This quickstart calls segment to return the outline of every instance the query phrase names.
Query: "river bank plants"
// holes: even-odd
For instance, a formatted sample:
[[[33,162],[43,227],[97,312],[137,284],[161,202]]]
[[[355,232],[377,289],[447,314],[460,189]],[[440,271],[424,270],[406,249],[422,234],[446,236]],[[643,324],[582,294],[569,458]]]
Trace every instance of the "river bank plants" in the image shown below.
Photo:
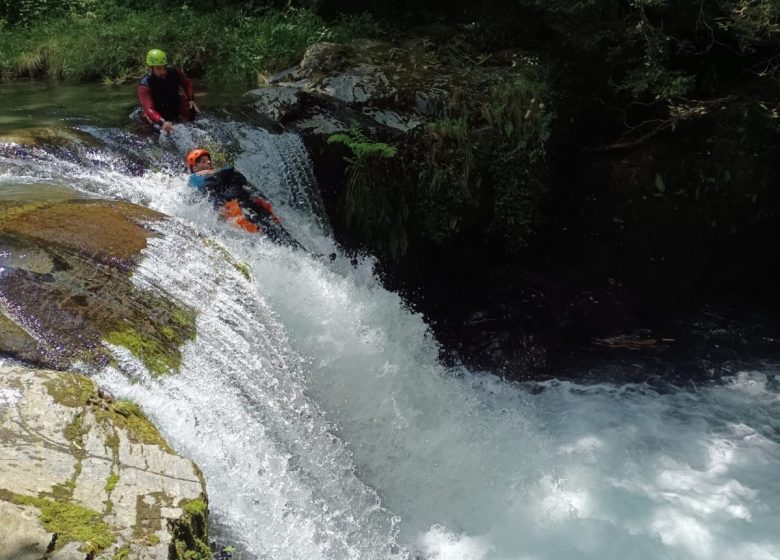
[[[103,81],[114,83],[135,79],[145,72],[145,54],[151,47],[162,48],[168,53],[170,61],[192,75],[216,81],[237,81],[253,84],[263,81],[268,74],[297,63],[308,45],[321,41],[341,42],[372,33],[375,27],[371,19],[364,16],[349,16],[328,22],[307,9],[272,9],[251,12],[235,5],[211,10],[196,9],[186,3],[167,9],[152,5],[132,8],[120,3],[84,1],[62,3],[56,10],[42,1],[0,2],[0,77],[7,79],[22,77],[45,77],[75,81]]]

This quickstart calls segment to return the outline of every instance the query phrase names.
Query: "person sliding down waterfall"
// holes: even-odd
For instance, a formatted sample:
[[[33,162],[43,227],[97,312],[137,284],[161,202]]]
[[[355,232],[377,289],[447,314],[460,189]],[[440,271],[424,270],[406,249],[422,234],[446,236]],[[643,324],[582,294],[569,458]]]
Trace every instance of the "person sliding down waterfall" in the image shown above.
[[[230,165],[215,171],[209,152],[204,149],[198,148],[190,151],[186,157],[186,163],[190,172],[189,185],[210,198],[224,219],[234,222],[238,227],[252,233],[263,233],[275,242],[298,248],[303,248],[282,226],[280,220],[273,210],[272,204],[253,190],[245,177]]]
[[[200,112],[194,100],[194,88],[192,80],[176,67],[169,66],[166,53],[158,49],[152,49],[147,54],[146,61],[150,71],[138,82],[137,93],[144,116],[149,123],[169,134],[173,131],[173,123],[190,121],[195,113]]]

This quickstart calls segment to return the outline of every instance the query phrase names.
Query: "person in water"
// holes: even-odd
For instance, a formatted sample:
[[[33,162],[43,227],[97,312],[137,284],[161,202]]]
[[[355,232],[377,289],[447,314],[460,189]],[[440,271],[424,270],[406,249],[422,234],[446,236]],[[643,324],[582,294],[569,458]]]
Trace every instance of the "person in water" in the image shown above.
[[[146,61],[149,71],[139,82],[137,88],[137,93],[145,118],[153,125],[158,126],[167,133],[172,132],[174,123],[190,121],[194,113],[199,111],[194,99],[194,88],[192,80],[176,67],[169,66],[166,53],[158,49],[152,49],[147,54]]]
[[[185,158],[190,174],[188,182],[191,187],[206,195],[211,199],[223,218],[234,223],[239,227],[252,233],[263,233],[273,240],[287,245],[301,247],[282,226],[280,218],[274,213],[272,204],[251,187],[245,176],[230,166],[215,170],[209,152],[201,147],[190,151]]]

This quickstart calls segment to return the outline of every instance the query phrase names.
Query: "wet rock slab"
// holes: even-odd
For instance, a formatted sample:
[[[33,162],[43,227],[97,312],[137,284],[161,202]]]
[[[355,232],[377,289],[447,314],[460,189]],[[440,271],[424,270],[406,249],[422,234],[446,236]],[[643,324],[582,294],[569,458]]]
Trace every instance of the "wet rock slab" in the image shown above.
[[[30,187],[29,199],[0,199],[0,353],[48,368],[68,369],[78,362],[102,366],[112,358],[104,342],[126,347],[153,373],[160,374],[176,369],[180,360],[180,345],[194,336],[194,314],[151,287],[141,289],[132,282],[132,273],[154,231],[150,224],[165,217],[157,212],[125,202],[61,197],[51,200],[34,196]]]

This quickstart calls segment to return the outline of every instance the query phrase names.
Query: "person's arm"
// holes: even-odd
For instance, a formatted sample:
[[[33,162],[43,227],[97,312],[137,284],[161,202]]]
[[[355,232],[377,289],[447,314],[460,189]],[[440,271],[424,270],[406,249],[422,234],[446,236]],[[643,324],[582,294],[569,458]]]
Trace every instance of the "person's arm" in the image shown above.
[[[271,217],[273,221],[277,224],[281,224],[280,218],[274,213],[272,204],[267,200],[261,197],[257,196],[253,196],[251,200],[258,206],[264,209]]]
[[[188,102],[190,109],[193,109],[197,112],[201,112],[200,111],[195,102],[194,84],[192,80],[181,70],[177,68],[177,72],[180,80],[181,86],[184,92]]]
[[[144,113],[149,120],[154,124],[159,126],[167,132],[171,132],[173,127],[171,122],[167,121],[156,111],[152,97],[148,87],[142,83],[137,86],[137,94]]]
[[[138,84],[137,91],[138,97],[145,115],[154,124],[163,125],[164,120],[160,114],[155,109],[149,88],[142,84]]]

